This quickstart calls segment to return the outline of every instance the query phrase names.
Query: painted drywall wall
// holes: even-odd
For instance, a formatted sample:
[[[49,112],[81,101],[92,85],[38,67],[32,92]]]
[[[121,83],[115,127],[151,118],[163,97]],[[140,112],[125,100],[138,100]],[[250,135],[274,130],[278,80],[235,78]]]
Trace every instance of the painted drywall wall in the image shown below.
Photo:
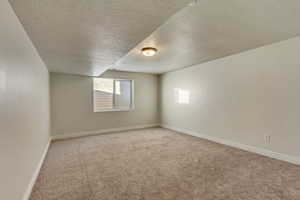
[[[0,88],[0,185],[0,199],[7,200],[20,200],[25,198],[24,196],[30,188],[31,181],[36,171],[49,139],[49,122],[50,118],[49,113],[49,83],[48,72],[45,66],[24,30],[9,4],[7,0],[1,0],[0,3]]]
[[[162,124],[174,128],[187,130],[214,137],[239,143],[267,149],[272,151],[290,155],[296,157],[300,157],[300,148],[299,144],[300,138],[300,95],[299,91],[300,87],[300,36],[289,40],[209,62],[204,64],[195,65],[184,69],[168,73],[161,76],[161,118]],[[271,135],[270,144],[266,144],[265,139],[265,135]],[[180,94],[182,103],[178,102]],[[188,97],[188,103],[183,102]]]
[[[135,109],[131,111],[93,112],[93,77],[80,76],[55,73],[51,73],[50,77],[51,103],[51,130],[53,136],[70,135],[85,132],[119,128],[140,126],[154,124],[158,123],[158,98],[157,94],[158,88],[158,76],[153,74],[107,71],[100,77],[113,78],[121,78],[134,80],[134,95]]]

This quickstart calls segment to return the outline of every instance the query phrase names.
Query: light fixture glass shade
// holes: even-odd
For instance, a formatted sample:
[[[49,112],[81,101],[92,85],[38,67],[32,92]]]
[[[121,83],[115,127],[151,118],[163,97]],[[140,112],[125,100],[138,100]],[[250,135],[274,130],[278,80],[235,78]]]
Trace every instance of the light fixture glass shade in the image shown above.
[[[154,56],[156,54],[157,50],[156,48],[150,47],[146,47],[141,50],[143,55],[146,56]]]

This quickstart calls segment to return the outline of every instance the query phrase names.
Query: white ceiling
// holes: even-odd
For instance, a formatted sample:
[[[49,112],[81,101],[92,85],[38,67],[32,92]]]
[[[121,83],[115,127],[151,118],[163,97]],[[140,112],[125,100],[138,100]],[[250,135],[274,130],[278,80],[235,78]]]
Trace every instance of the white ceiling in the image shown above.
[[[300,34],[300,0],[198,0],[198,3],[193,6],[187,7],[180,11],[170,19],[116,63],[113,69],[128,71],[157,73],[161,73],[180,68],[208,61],[272,43],[294,37]],[[158,47],[158,54],[153,57],[146,57],[141,55],[140,50],[145,46]]]
[[[192,0],[84,0],[80,1],[74,0],[9,0],[12,6],[24,27],[50,71],[74,74],[89,75],[99,75],[128,52],[149,35],[172,15],[188,4]]]

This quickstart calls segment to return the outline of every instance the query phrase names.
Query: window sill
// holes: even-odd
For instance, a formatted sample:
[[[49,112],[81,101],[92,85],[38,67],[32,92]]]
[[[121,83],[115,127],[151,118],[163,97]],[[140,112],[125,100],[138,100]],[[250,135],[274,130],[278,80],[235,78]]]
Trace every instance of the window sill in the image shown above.
[[[103,110],[95,110],[97,111],[94,110],[95,113],[102,112],[120,112],[133,111],[134,109],[135,108],[132,108],[128,109],[117,109]]]

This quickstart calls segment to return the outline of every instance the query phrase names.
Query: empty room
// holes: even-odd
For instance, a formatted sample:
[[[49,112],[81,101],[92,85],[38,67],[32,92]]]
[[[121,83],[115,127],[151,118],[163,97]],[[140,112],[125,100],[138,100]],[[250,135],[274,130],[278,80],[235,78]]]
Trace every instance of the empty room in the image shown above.
[[[93,0],[0,0],[0,200],[300,200],[300,22],[300,1],[295,0]]]

